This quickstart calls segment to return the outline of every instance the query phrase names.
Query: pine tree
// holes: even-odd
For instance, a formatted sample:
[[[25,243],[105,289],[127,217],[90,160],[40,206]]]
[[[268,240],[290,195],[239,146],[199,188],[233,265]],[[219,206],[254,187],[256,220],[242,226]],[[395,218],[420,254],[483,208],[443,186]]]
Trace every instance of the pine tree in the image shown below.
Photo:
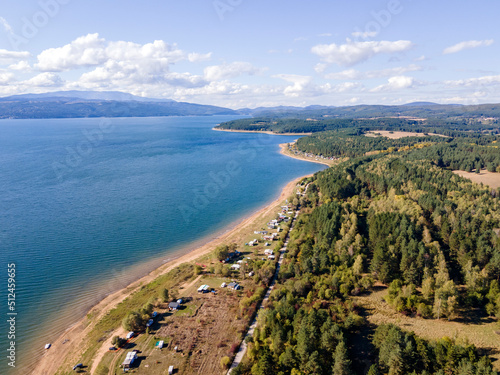
[[[347,350],[346,346],[343,340],[339,342],[336,348],[334,356],[334,364],[332,368],[332,375],[351,375],[350,364],[350,360],[348,359]]]

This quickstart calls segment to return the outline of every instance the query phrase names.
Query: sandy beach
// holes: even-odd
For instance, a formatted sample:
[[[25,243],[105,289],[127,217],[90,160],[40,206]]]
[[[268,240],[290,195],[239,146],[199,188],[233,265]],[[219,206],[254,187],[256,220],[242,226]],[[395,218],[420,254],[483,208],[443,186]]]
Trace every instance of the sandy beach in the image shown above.
[[[280,153],[286,156],[296,159],[325,165],[329,167],[338,164],[338,161],[320,160],[318,160],[301,156],[295,155],[288,151],[288,144],[292,144],[296,142],[296,140],[294,141],[289,143],[285,143],[279,144],[280,148]]]
[[[259,133],[272,135],[276,135],[297,136],[304,136],[313,134],[311,132],[305,133],[277,133],[270,131],[261,131],[241,130],[226,129],[216,128],[215,127],[211,130],[228,132],[247,133]]]
[[[200,246],[176,259],[164,264],[147,275],[132,283],[128,286],[108,296],[92,308],[88,313],[93,315],[92,323],[89,324],[86,316],[67,330],[53,343],[51,349],[45,352],[32,373],[38,375],[53,375],[63,363],[69,360],[78,362],[78,355],[81,350],[87,335],[99,320],[126,298],[143,285],[149,283],[159,276],[167,272],[183,263],[192,262],[211,251],[220,244],[237,241],[241,232],[250,230],[254,222],[264,216],[270,215],[275,209],[276,205],[294,193],[296,184],[307,175],[293,180],[284,187],[279,197],[232,227],[228,228],[221,235],[205,244]]]

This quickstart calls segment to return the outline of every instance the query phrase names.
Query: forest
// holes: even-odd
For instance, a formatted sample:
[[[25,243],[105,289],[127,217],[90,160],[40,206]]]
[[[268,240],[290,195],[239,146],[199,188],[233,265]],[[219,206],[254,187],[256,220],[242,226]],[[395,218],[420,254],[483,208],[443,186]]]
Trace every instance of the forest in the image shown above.
[[[438,166],[450,168],[454,170],[463,170],[469,172],[473,170],[479,171],[485,168],[491,172],[500,171],[500,152],[498,148],[500,144],[500,135],[484,135],[480,136],[465,132],[454,132],[454,137],[445,137],[429,134],[418,137],[405,137],[397,139],[390,139],[382,136],[370,137],[363,130],[354,128],[332,131],[322,132],[298,139],[296,145],[298,150],[328,157],[357,157],[378,152],[383,153],[391,153],[411,150],[419,150],[412,153],[410,157],[417,160],[434,160]]]
[[[489,353],[467,342],[448,337],[429,340],[390,323],[369,327],[364,309],[353,301],[353,296],[369,295],[375,286],[386,288],[385,302],[396,314],[417,319],[465,322],[473,315],[499,319],[500,313],[500,191],[474,183],[453,173],[452,169],[470,170],[483,168],[500,173],[500,155],[497,135],[474,132],[456,133],[454,137],[427,136],[392,139],[365,136],[363,127],[318,133],[298,140],[297,147],[302,151],[332,156],[348,156],[348,160],[314,175],[306,195],[295,199],[302,211],[292,232],[277,284],[271,295],[269,305],[258,315],[258,327],[249,341],[246,359],[232,374],[333,374],[337,375],[356,374],[495,374]]]
[[[343,106],[338,107],[332,106],[285,107],[279,107],[248,109],[242,109],[238,110],[241,114],[248,115],[255,117],[270,117],[284,119],[332,118],[353,119],[392,117],[409,117],[438,119],[450,122],[461,119],[469,119],[496,118],[500,117],[500,104],[463,105],[451,104],[445,105],[427,102],[414,102],[402,105],[365,105]],[[498,124],[497,120],[493,121]]]
[[[464,132],[473,132],[487,131],[493,134],[499,134],[500,128],[497,120],[485,120],[481,118],[449,118],[445,119],[437,118],[380,117],[366,118],[346,118],[314,117],[302,118],[298,117],[282,118],[271,115],[270,116],[238,119],[221,123],[215,128],[224,130],[269,131],[277,134],[288,133],[312,133],[353,128],[365,131],[374,130],[407,131],[420,133],[439,134],[449,136],[456,136]]]

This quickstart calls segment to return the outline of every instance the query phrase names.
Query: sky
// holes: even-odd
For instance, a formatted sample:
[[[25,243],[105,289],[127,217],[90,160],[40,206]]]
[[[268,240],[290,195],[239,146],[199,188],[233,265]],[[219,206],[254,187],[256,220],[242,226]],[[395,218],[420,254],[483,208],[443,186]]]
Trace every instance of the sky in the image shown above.
[[[0,9],[0,96],[68,90],[120,91],[146,97],[161,98],[234,108],[287,105],[299,106],[316,105],[401,104],[417,101],[465,104],[500,103],[500,29],[497,22],[500,6],[497,0],[470,1],[460,0],[389,0],[377,1],[317,0],[313,2],[294,0],[160,0],[25,0],[21,1],[5,0]]]

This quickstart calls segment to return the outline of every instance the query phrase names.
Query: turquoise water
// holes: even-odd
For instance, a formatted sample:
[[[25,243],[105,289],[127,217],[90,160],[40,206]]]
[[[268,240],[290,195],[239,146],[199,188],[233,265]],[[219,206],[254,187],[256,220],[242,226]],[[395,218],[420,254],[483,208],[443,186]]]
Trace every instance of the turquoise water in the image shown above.
[[[27,374],[30,370],[9,371],[5,354],[8,348],[7,299],[7,264],[16,264],[16,367],[31,366],[43,352],[43,345],[53,340],[72,323],[81,318],[90,307],[110,292],[124,286],[174,256],[175,252],[222,229],[275,198],[286,183],[294,178],[323,169],[321,165],[296,160],[280,155],[278,144],[290,141],[298,137],[219,132],[210,130],[215,124],[235,117],[220,116],[214,117],[123,118],[111,119],[0,120],[0,280],[0,354],[0,374],[12,373]]]

